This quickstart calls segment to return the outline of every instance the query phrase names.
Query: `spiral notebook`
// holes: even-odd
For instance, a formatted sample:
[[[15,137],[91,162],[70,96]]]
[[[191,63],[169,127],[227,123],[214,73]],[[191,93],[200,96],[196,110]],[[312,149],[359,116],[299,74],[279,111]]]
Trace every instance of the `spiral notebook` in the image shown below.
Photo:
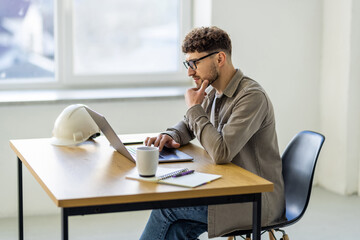
[[[190,169],[184,168],[164,168],[158,167],[157,172],[155,177],[141,177],[136,170],[131,174],[126,176],[127,179],[150,182],[173,185],[192,188],[200,186],[206,184],[219,178],[221,178],[221,175],[210,174],[197,172],[194,172],[190,174],[178,177],[173,177],[181,173],[188,171]]]

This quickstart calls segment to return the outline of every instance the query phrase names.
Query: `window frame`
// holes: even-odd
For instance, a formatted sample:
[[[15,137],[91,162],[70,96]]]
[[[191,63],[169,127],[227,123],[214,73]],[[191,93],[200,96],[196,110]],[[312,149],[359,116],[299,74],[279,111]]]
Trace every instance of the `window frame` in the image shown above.
[[[0,89],[4,90],[9,89],[61,89],[74,88],[105,87],[117,87],[142,86],[140,87],[165,85],[169,86],[178,85],[183,85],[187,83],[186,70],[182,65],[183,57],[181,50],[181,46],[179,46],[179,57],[178,61],[179,67],[179,71],[175,73],[150,73],[128,74],[116,74],[77,76],[73,73],[73,51],[74,47],[73,38],[73,18],[72,14],[73,10],[72,0],[54,0],[54,38],[55,50],[54,54],[55,68],[54,77],[48,78],[27,78],[7,79],[0,81]],[[180,0],[180,35],[179,43],[184,38],[186,33],[190,31],[192,24],[192,7],[191,0]]]

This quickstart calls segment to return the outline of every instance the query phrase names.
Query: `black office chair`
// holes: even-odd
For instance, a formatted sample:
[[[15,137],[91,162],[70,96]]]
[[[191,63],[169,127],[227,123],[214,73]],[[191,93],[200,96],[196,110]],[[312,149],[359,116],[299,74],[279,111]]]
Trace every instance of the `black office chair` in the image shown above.
[[[302,131],[295,136],[290,142],[286,148],[282,156],[282,170],[284,179],[286,206],[286,214],[287,220],[283,222],[268,226],[262,226],[262,234],[269,231],[269,236],[271,240],[276,238],[274,234],[274,230],[283,233],[281,240],[289,240],[288,235],[282,230],[280,228],[286,227],[295,223],[303,216],[308,205],[311,193],[313,179],[316,163],[325,138],[322,134],[310,131]],[[250,239],[252,229],[247,230],[240,230],[225,235],[224,237],[230,237],[227,239],[235,238],[235,236],[239,236],[246,235],[246,239]]]

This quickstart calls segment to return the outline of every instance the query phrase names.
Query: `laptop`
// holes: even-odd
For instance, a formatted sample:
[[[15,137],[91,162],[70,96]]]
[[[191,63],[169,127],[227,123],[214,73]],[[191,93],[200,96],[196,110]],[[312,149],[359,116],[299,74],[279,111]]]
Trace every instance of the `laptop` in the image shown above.
[[[85,106],[84,107],[98,126],[110,143],[112,147],[125,157],[134,162],[136,162],[136,148],[140,145],[125,146],[103,115],[100,114]],[[159,154],[159,163],[180,162],[193,161],[193,157],[192,157],[185,153],[177,149],[169,148],[164,147],[162,151]]]

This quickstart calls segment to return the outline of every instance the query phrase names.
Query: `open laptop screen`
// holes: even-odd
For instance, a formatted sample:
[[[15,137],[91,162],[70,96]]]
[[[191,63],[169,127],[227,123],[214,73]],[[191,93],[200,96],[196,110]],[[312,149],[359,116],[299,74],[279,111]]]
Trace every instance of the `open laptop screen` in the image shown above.
[[[87,111],[93,119],[105,136],[109,141],[112,147],[131,161],[136,162],[136,152],[133,148],[137,146],[125,146],[113,129],[108,122],[104,116],[85,106],[84,106]],[[187,154],[177,149],[164,148],[159,155],[159,162],[172,162],[193,161],[193,158]]]

